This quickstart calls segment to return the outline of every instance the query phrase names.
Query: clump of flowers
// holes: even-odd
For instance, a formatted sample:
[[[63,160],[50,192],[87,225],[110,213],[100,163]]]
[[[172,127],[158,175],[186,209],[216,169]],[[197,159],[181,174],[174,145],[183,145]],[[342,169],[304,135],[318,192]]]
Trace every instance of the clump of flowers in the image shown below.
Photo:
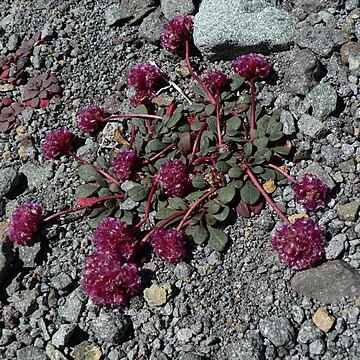
[[[153,233],[151,237],[151,244],[153,248],[156,255],[160,258],[167,262],[174,264],[178,263],[186,257],[187,253],[188,242],[185,234],[174,229],[157,228]]]
[[[164,82],[163,74],[159,68],[155,65],[143,63],[135,66],[131,68],[127,75],[127,82],[129,86],[133,87],[136,91],[135,95],[131,100],[132,104],[136,106],[140,104],[147,104],[156,94]]]
[[[95,304],[110,307],[117,307],[126,305],[131,297],[138,294],[142,288],[142,279],[136,264],[132,263],[121,263],[118,258],[106,253],[97,252],[86,259],[82,284],[84,289]]]
[[[189,40],[192,30],[194,18],[193,16],[177,16],[172,19],[168,23],[162,33],[161,38],[161,44],[166,50],[170,52],[175,53],[181,49],[184,45],[186,40]]]
[[[113,171],[116,176],[119,180],[125,180],[131,177],[133,170],[137,164],[138,162],[138,157],[135,151],[131,150],[121,150],[118,154],[116,158],[113,163]]]
[[[312,267],[320,262],[323,258],[325,253],[326,241],[324,231],[318,226],[314,222],[311,218],[302,217],[295,220],[294,224],[286,224],[277,229],[271,241],[273,248],[278,252],[281,259],[293,270],[302,270]]]
[[[10,224],[7,229],[7,234],[10,240],[17,244],[22,245],[30,245],[33,239],[39,231],[41,225],[42,219],[43,209],[39,204],[35,203],[26,203],[15,209],[12,215],[11,219]]]
[[[91,133],[97,130],[103,119],[104,119],[108,116],[107,115],[104,109],[98,106],[91,106],[87,108],[82,110],[78,113],[78,126],[82,131]]]
[[[159,172],[157,176],[157,181],[163,186],[165,194],[172,196],[183,196],[190,190],[191,186],[191,177],[189,173],[188,168],[181,160],[169,160],[161,166]]]
[[[218,71],[200,76],[192,69],[190,51],[192,17],[177,17],[166,27],[162,36],[162,45],[171,52],[185,47],[185,62],[195,83],[194,93],[184,97],[190,103],[187,107],[176,101],[167,106],[149,104],[164,76],[158,67],[148,64],[135,65],[128,73],[127,83],[137,91],[131,102],[136,106],[133,113],[108,115],[106,109],[91,107],[80,112],[78,126],[87,132],[101,131],[100,123],[127,119],[126,133],[117,136],[115,145],[109,153],[102,148],[95,162],[86,161],[71,151],[75,137],[68,129],[53,130],[46,137],[43,147],[43,155],[51,160],[66,153],[80,163],[77,172],[82,182],[77,189],[77,207],[46,217],[42,222],[76,211],[84,210],[94,234],[95,253],[86,259],[82,286],[95,304],[111,307],[126,305],[131,297],[139,293],[143,286],[141,267],[150,256],[143,256],[147,249],[164,261],[175,264],[186,259],[194,242],[199,245],[206,244],[216,251],[225,251],[229,238],[224,229],[235,211],[246,218],[259,213],[267,202],[284,222],[275,232],[271,244],[285,264],[296,271],[313,266],[322,260],[326,243],[324,232],[309,218],[297,219],[293,225],[274,201],[271,194],[285,176],[293,183],[296,198],[307,210],[314,211],[323,208],[327,189],[318,179],[309,175],[298,182],[288,174],[283,165],[292,145],[283,132],[279,116],[269,110],[256,111],[257,81],[269,75],[270,67],[263,55],[253,54],[242,55],[234,61],[235,73],[230,77]]]
[[[311,174],[305,174],[302,178],[300,182],[294,184],[293,188],[295,195],[295,200],[303,205],[307,210],[312,211],[317,211],[324,208],[325,202],[326,197],[329,191],[329,187],[316,176]]]
[[[55,159],[59,156],[68,152],[72,148],[75,137],[73,133],[66,129],[61,129],[59,130],[54,130],[48,133],[43,144],[42,149],[42,153],[46,158],[51,159]]]

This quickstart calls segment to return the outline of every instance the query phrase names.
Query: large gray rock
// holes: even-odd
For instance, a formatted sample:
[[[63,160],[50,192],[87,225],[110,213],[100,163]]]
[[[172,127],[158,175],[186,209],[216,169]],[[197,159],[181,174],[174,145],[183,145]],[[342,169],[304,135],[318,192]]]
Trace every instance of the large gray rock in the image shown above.
[[[24,174],[27,180],[28,184],[28,186],[32,186],[36,188],[41,188],[45,183],[47,179],[51,177],[53,172],[52,170],[52,166],[51,164],[44,166],[29,162],[21,166],[19,171]]]
[[[146,39],[152,43],[158,43],[163,30],[167,22],[160,9],[157,9],[146,17],[143,21],[139,27],[139,34],[141,37]]]
[[[250,0],[203,0],[199,10],[195,17],[193,38],[195,44],[203,54],[213,59],[226,58],[230,59],[235,57],[242,53],[251,52],[267,52],[285,49],[292,43],[295,26],[295,19],[287,12],[273,6],[271,1],[267,0],[260,0],[256,1]]]
[[[48,358],[44,350],[38,347],[34,346],[29,346],[20,349],[16,352],[17,358],[17,360],[47,360]]]
[[[314,53],[307,49],[299,51],[296,55],[295,60],[286,71],[284,78],[284,85],[287,92],[303,95],[305,95],[316,85],[318,80],[320,80],[321,72],[320,63]]]
[[[194,4],[192,0],[161,0],[161,9],[165,17],[166,18],[170,20],[171,19],[176,16],[181,16],[193,14],[195,12],[195,8]]]
[[[342,260],[337,260],[333,261],[327,262],[318,267],[306,270],[296,273],[291,282],[292,287],[299,293],[315,299],[325,304],[332,304],[340,302],[343,297],[347,297],[354,298],[360,296],[360,273]]]
[[[288,347],[292,347],[294,341],[295,333],[294,329],[289,320],[283,317],[272,316],[272,317],[261,319],[259,325],[259,329],[262,335],[268,339],[277,347],[281,346]]]
[[[0,198],[6,196],[10,191],[12,189],[16,186],[18,182],[18,178],[17,173],[14,169],[10,168],[6,168],[0,171]]]

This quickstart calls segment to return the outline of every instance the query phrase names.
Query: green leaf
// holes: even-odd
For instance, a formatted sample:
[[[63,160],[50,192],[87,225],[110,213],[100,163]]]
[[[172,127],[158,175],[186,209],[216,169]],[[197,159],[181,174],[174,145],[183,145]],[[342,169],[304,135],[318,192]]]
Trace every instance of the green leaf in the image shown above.
[[[234,116],[232,117],[226,121],[226,129],[229,130],[235,130],[235,131],[240,129],[241,125],[241,121],[236,117]]]
[[[277,153],[281,155],[288,155],[290,151],[291,150],[287,147],[283,146],[274,146],[276,147],[272,147],[272,150]]]
[[[264,148],[268,145],[269,141],[269,139],[265,136],[263,136],[256,139],[255,144],[258,149]]]
[[[204,194],[205,190],[198,190],[196,191],[195,191],[187,195],[185,199],[189,201],[194,201],[198,199]]]
[[[207,116],[209,116],[214,113],[214,112],[216,108],[217,107],[213,104],[208,104],[205,108],[205,112]]]
[[[146,135],[148,133],[144,123],[145,123],[145,119],[139,118],[133,118],[131,121],[133,125],[137,126],[137,127],[141,133],[141,134]]]
[[[206,229],[203,225],[199,224],[197,225],[192,225],[187,227],[185,231],[188,235],[192,236],[195,243],[199,245],[203,244],[207,239],[209,235],[208,231]]]
[[[179,197],[172,197],[174,198],[169,198],[169,207],[172,209],[178,210],[182,210],[187,209],[188,206],[187,205],[184,200]]]
[[[214,217],[214,216],[208,213],[206,213],[205,216],[205,221],[207,226],[214,226],[217,222],[217,221]]]
[[[92,166],[87,164],[82,164],[78,169],[78,174],[81,179],[87,182],[91,182],[96,181],[100,179],[103,179],[102,175]]]
[[[263,179],[267,181],[267,180],[271,179],[275,180],[276,178],[276,174],[274,170],[270,169],[264,169],[264,172],[259,175],[263,178]]]
[[[100,213],[104,212],[107,209],[104,207],[98,207],[100,208],[96,208],[92,209],[88,216],[89,218],[93,218],[97,217]]]
[[[246,181],[240,192],[241,197],[247,204],[252,205],[254,204],[258,201],[260,197],[260,193],[258,189],[248,180],[249,181]]]
[[[234,185],[237,189],[241,189],[243,186],[243,181],[241,180],[236,180],[232,183],[234,183]]]
[[[230,207],[228,206],[224,206],[220,212],[216,214],[213,214],[213,217],[217,220],[221,222],[225,221],[228,217],[230,214]]]
[[[121,217],[119,218],[123,221],[129,225],[133,225],[134,219],[134,214],[130,211],[123,211],[123,213]]]
[[[197,174],[192,180],[192,185],[197,189],[204,189],[208,187],[209,185],[204,179],[204,178],[201,174]]]
[[[236,193],[236,189],[233,183],[229,183],[224,187],[221,188],[217,191],[219,200],[224,204],[230,203],[235,197]]]
[[[97,228],[100,222],[107,217],[108,217],[112,214],[113,210],[112,208],[110,209],[101,208],[105,211],[100,212],[96,217],[93,217],[88,220],[88,222],[89,226],[94,229]]]
[[[142,104],[140,105],[139,105],[134,109],[135,113],[144,114],[148,114],[148,110],[146,106]]]
[[[264,115],[264,116],[257,120],[256,124],[259,131],[263,131],[266,132],[266,130],[267,130],[270,118],[268,115]]]
[[[276,141],[282,138],[284,135],[282,131],[275,131],[271,133],[269,139],[270,137],[270,141]]]
[[[158,139],[152,139],[154,140],[150,140],[146,147],[146,149],[148,149],[155,152],[163,150],[166,146],[163,142]]]
[[[260,166],[256,166],[252,168],[252,171],[256,174],[260,174],[264,172],[264,168]]]
[[[215,116],[209,116],[206,121],[207,121],[209,127],[211,131],[215,132],[216,134],[217,132],[217,121]]]
[[[253,150],[253,146],[251,142],[246,142],[244,145],[243,150],[245,158],[247,158],[252,155]]]
[[[112,183],[109,186],[109,190],[113,193],[120,193],[122,192],[121,188],[116,184]]]
[[[181,120],[182,116],[182,112],[180,111],[175,111],[166,124],[169,128],[171,128],[175,127],[180,120]],[[176,110],[178,110],[177,108]]]
[[[238,165],[234,165],[228,172],[229,177],[232,178],[240,178],[242,176],[243,172],[239,166]]]
[[[168,208],[161,208],[156,212],[155,217],[156,219],[161,220],[167,219],[178,212],[178,210],[176,210]]]
[[[194,102],[190,105],[189,110],[191,112],[200,112],[204,110],[205,106],[205,104],[203,103]]]
[[[137,202],[139,202],[146,199],[148,195],[149,191],[149,188],[144,187],[140,185],[137,185],[127,191],[128,196],[133,200]]]
[[[110,166],[111,165],[110,162],[108,162],[104,156],[98,156],[96,160],[96,164],[101,168],[107,170]]]
[[[208,212],[213,215],[219,212],[221,207],[219,204],[211,200],[207,203],[208,207]]]
[[[143,151],[142,150],[144,144],[144,140],[140,132],[138,132],[135,137],[134,146],[135,147],[135,151],[139,154]]]
[[[90,184],[81,184],[83,185],[79,185],[76,190],[75,193],[78,198],[84,197],[88,197],[94,194],[99,188],[99,186],[98,185]]]
[[[236,91],[236,90],[240,89],[240,88],[243,84],[245,80],[246,79],[242,77],[238,74],[236,73],[231,77],[232,81],[230,86],[232,91]]]
[[[225,248],[228,242],[228,236],[222,230],[208,226],[208,229],[210,236],[209,235],[208,245],[212,248],[217,251],[223,251]]]
[[[220,171],[225,172],[229,171],[229,170],[231,167],[232,166],[227,163],[228,162],[222,161],[217,161],[216,164],[216,169]]]
[[[272,156],[272,154],[273,154],[271,149],[267,149],[267,150],[264,154],[263,156],[267,162],[269,162]]]
[[[98,193],[98,196],[101,197],[111,196],[114,194],[107,188],[101,188]]]

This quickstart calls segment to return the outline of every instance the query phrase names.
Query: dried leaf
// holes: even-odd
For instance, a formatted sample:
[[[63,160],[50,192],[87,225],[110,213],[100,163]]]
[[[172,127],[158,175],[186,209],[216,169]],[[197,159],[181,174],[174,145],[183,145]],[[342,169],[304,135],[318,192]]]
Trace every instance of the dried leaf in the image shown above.
[[[129,143],[124,137],[119,129],[116,129],[114,132],[114,138],[117,144],[122,145],[129,145]]]
[[[270,179],[264,183],[263,186],[264,190],[268,193],[270,194],[274,192],[276,189],[276,185],[274,180],[272,179]]]
[[[303,213],[301,214],[293,214],[289,216],[288,217],[289,221],[293,224],[295,223],[296,219],[303,218],[307,218],[308,216],[307,214]]]

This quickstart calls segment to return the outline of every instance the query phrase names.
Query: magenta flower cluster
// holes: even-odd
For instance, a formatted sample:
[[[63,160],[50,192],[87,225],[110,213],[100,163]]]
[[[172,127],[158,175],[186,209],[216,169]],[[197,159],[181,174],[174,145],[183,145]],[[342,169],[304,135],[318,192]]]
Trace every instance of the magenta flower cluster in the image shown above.
[[[182,232],[173,229],[157,228],[154,232],[151,237],[151,244],[153,248],[156,255],[161,259],[170,263],[175,264],[179,262],[185,258],[187,254],[187,250],[188,244],[186,235]]]
[[[241,55],[234,61],[233,65],[234,71],[247,80],[253,81],[259,78],[264,78],[268,76],[270,72],[270,67],[268,63],[264,57],[259,54],[251,53],[249,54]]]
[[[46,158],[51,159],[55,159],[59,156],[68,152],[72,148],[75,137],[73,133],[66,129],[61,129],[57,130],[50,131],[46,136],[42,148],[42,153]]]
[[[78,113],[78,126],[82,131],[91,133],[97,130],[103,119],[107,118],[107,114],[104,109],[98,106],[91,106],[82,110]]]
[[[324,208],[325,202],[326,197],[329,191],[329,187],[316,176],[311,174],[306,174],[302,177],[301,181],[293,185],[293,189],[295,194],[295,200],[300,203],[304,206],[306,210],[312,211],[316,211],[320,209]]]
[[[138,156],[134,150],[126,150],[126,149],[120,151],[117,156],[113,163],[113,171],[116,176],[119,180],[124,180],[129,179],[132,174],[132,173],[138,162]]]
[[[301,270],[309,268],[315,265],[321,261],[325,253],[326,241],[324,231],[310,218],[297,218],[292,226],[285,224],[277,229],[271,241],[273,249],[277,251],[282,261],[294,270]]]
[[[156,180],[163,186],[165,194],[169,196],[177,196],[181,197],[187,194],[192,187],[191,180],[191,176],[186,165],[180,160],[169,160],[161,166],[158,174]]]
[[[96,252],[87,258],[83,275],[83,287],[95,304],[109,307],[122,306],[128,303],[129,299],[140,292],[142,288],[142,278],[134,259],[137,243],[132,231],[126,223],[114,218],[105,218],[99,225],[94,234],[94,243],[96,247]]]
[[[11,241],[20,245],[30,245],[35,235],[39,232],[42,220],[43,209],[39,204],[33,203],[25,203],[13,211],[12,215],[11,220],[7,229],[7,235]]]
[[[161,45],[168,51],[174,53],[178,52],[183,47],[185,42],[189,39],[192,31],[193,26],[194,18],[193,16],[177,16],[170,20],[166,26],[162,33],[161,38]]]
[[[230,83],[230,79],[227,75],[220,71],[215,71],[204,75],[203,80],[204,83],[208,88],[221,91],[222,90]]]
[[[132,105],[136,106],[140,104],[147,104],[153,98],[164,83],[164,80],[162,72],[158,66],[149,64],[143,63],[136,65],[130,69],[127,75],[127,81],[128,85],[132,87],[137,91],[131,100]]]

